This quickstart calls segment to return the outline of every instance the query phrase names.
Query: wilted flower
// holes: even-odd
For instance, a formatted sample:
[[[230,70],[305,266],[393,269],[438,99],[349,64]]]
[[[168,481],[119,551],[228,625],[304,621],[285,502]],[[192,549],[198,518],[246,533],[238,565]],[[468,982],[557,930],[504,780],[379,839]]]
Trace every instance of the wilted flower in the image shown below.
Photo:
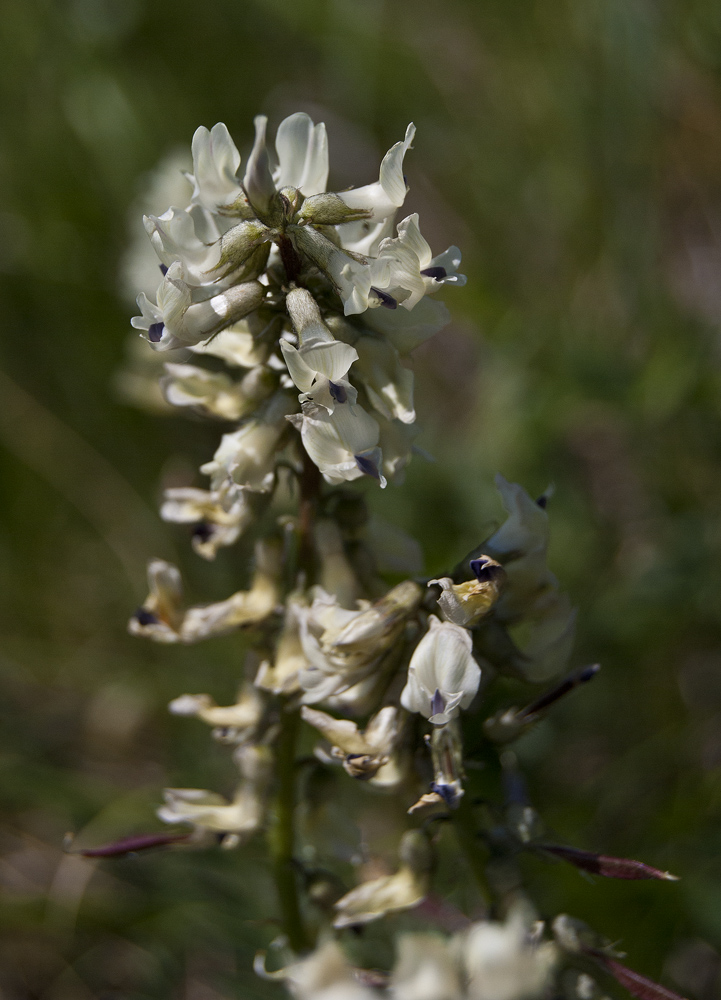
[[[391,913],[413,908],[422,902],[427,892],[433,857],[430,845],[425,835],[419,831],[411,830],[404,833],[399,850],[401,866],[394,875],[384,876],[365,882],[342,897],[335,905],[337,914],[333,925],[338,928],[371,922]]]
[[[365,780],[374,777],[389,760],[398,736],[399,712],[395,706],[386,706],[370,719],[364,731],[360,731],[356,723],[349,720],[337,719],[327,714],[304,705],[301,709],[301,717],[325,736],[332,746],[331,754],[342,760],[344,769],[353,777]]]
[[[259,623],[274,611],[279,599],[280,554],[276,543],[264,541],[256,545],[255,555],[256,567],[250,591],[240,591],[223,601],[203,606],[183,607],[181,579],[177,568],[161,560],[151,561],[148,572],[150,594],[143,605],[130,620],[128,628],[131,634],[150,638],[163,643],[192,643],[224,633],[240,627]]]
[[[444,725],[435,727],[430,738],[430,745],[434,776],[430,792],[425,794],[408,810],[410,815],[430,808],[435,812],[440,805],[454,809],[458,806],[461,798],[464,794],[462,783],[464,775],[462,760],[462,740],[458,719],[453,719]]]
[[[466,628],[471,628],[489,613],[498,599],[505,579],[505,573],[501,565],[488,557],[483,556],[478,559],[471,560],[471,568],[477,579],[456,585],[451,578],[447,577],[429,581],[429,585],[440,585],[442,592],[437,601],[446,620]]]
[[[311,607],[300,612],[301,620],[301,643],[310,666],[301,674],[300,682],[305,692],[303,701],[308,704],[316,703],[350,688],[373,672],[383,655],[393,647],[398,640],[408,618],[417,608],[422,596],[422,589],[410,580],[394,588],[372,605],[349,611],[339,606],[336,598],[319,589]]]
[[[197,717],[218,730],[217,735],[226,741],[240,743],[252,739],[263,717],[265,705],[262,698],[252,685],[242,685],[235,704],[228,706],[218,706],[213,698],[206,694],[185,694],[170,702],[169,709],[172,714]]]
[[[409,712],[419,712],[436,725],[443,725],[456,716],[460,710],[469,706],[478,689],[481,673],[480,668],[472,656],[472,641],[469,631],[450,622],[441,622],[432,614],[429,618],[429,628],[414,651],[409,666],[407,683],[401,695],[401,703]]]
[[[165,805],[157,810],[158,817],[166,823],[190,823],[198,830],[229,835],[223,841],[224,847],[235,847],[262,827],[265,815],[265,803],[271,775],[271,756],[267,748],[249,745],[236,751],[236,760],[241,771],[242,780],[231,802],[217,794],[201,789],[168,788],[164,790]]]

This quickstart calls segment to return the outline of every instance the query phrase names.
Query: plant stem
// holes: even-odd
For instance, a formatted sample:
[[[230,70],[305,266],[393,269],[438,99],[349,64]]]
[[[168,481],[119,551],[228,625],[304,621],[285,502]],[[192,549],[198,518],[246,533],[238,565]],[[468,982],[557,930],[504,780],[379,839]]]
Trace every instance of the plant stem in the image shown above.
[[[487,907],[491,905],[491,894],[486,873],[485,860],[484,856],[485,850],[477,835],[477,825],[467,792],[461,799],[458,807],[452,814],[453,825],[458,842],[465,856],[482,898]]]
[[[294,827],[296,770],[295,766],[296,746],[300,723],[299,711],[289,711],[283,702],[280,715],[280,730],[275,746],[275,765],[276,789],[268,838],[273,872],[280,908],[283,928],[291,948],[299,954],[311,946],[302,918],[298,896],[297,877],[293,859],[295,834]]]

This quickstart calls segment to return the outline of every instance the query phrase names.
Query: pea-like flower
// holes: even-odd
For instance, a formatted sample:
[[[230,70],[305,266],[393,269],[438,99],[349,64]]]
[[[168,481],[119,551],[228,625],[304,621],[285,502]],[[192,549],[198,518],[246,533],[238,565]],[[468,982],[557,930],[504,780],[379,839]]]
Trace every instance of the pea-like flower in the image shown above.
[[[297,405],[288,393],[280,391],[273,395],[255,415],[246,419],[236,431],[223,435],[221,442],[212,460],[201,467],[201,472],[210,476],[212,489],[216,490],[234,485],[243,490],[265,493],[273,487],[277,452],[288,425],[285,419]]]
[[[223,601],[184,608],[181,577],[177,568],[162,560],[151,560],[148,571],[150,594],[128,623],[128,629],[131,634],[149,638],[165,644],[178,643],[189,644],[263,621],[273,612],[279,600],[280,556],[279,548],[274,542],[262,541],[257,543],[255,551],[256,566],[251,588],[247,591],[239,591]]]
[[[334,926],[338,928],[371,922],[388,914],[413,908],[421,903],[427,893],[433,858],[430,845],[426,837],[420,831],[410,830],[403,835],[399,849],[401,865],[395,874],[377,878],[364,883],[349,892],[335,904],[336,914]]]
[[[272,759],[268,747],[250,745],[237,748],[235,758],[241,773],[241,781],[231,802],[216,793],[201,789],[169,788],[164,791],[165,805],[156,811],[162,821],[170,824],[183,823],[191,824],[199,835],[205,832],[224,835],[222,846],[232,848],[247,840],[261,828],[265,818],[266,804],[272,770]]]
[[[363,732],[352,720],[337,719],[327,714],[304,705],[301,709],[301,717],[320,732],[331,744],[331,755],[342,761],[344,769],[353,777],[367,780],[374,777],[382,767],[388,763],[398,737],[399,721],[399,710],[394,706],[385,706],[371,718]]]
[[[184,265],[177,260],[168,268],[158,289],[156,306],[142,293],[137,297],[142,316],[132,318],[131,323],[156,350],[167,350],[196,344],[211,337],[224,328],[236,322],[259,307],[266,293],[263,285],[256,281],[245,282],[208,296],[201,290],[194,289],[187,281],[188,275]]]
[[[198,718],[214,727],[214,736],[224,742],[241,744],[252,740],[263,717],[265,707],[263,699],[257,690],[251,685],[244,685],[240,688],[235,704],[228,706],[218,706],[213,698],[208,694],[182,695],[170,702],[169,709],[172,714]]]
[[[422,596],[422,589],[412,581],[404,581],[372,605],[363,604],[358,610],[346,610],[339,605],[336,597],[316,588],[316,596],[310,608],[299,610],[301,643],[309,665],[300,675],[300,684],[304,691],[303,702],[313,704],[348,690],[374,672],[383,657],[394,645],[399,638],[409,617],[416,610]]]
[[[219,548],[232,545],[254,520],[254,513],[246,494],[239,491],[227,492],[210,491],[189,487],[179,487],[166,490],[160,512],[161,518],[166,521],[193,525],[192,545],[197,554],[208,560],[214,559]]]
[[[505,572],[500,564],[486,556],[482,556],[470,562],[471,570],[476,574],[476,579],[456,585],[451,578],[445,577],[429,581],[429,585],[440,585],[442,592],[437,601],[445,619],[465,628],[470,628],[478,623],[491,611],[501,592],[505,578]]]
[[[331,414],[326,408],[312,403],[304,403],[301,408],[302,412],[288,417],[293,426],[300,431],[303,446],[328,483],[336,485],[368,475],[379,481],[381,487],[385,487],[387,482],[381,471],[383,455],[378,445],[380,430],[378,423],[360,405],[347,402],[335,407]]]
[[[442,622],[431,614],[428,630],[415,649],[409,665],[407,682],[401,694],[401,703],[408,711],[420,713],[436,725],[444,725],[469,706],[478,690],[481,673],[480,668],[473,657],[471,635],[467,630],[449,622]]]
[[[310,293],[304,289],[293,289],[287,295],[286,304],[298,338],[299,348],[295,347],[287,341],[281,339],[280,346],[290,377],[301,392],[298,400],[302,403],[314,403],[332,413],[337,403],[356,403],[357,391],[348,380],[347,376],[351,366],[358,358],[358,352],[350,345],[336,339],[322,321],[319,308]]]

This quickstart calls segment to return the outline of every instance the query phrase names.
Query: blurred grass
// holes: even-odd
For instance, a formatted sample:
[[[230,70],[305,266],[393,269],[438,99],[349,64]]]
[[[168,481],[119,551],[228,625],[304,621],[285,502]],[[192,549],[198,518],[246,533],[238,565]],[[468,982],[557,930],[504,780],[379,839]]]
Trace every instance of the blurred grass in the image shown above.
[[[458,560],[501,514],[491,480],[496,470],[539,493],[554,481],[552,566],[580,610],[576,663],[602,661],[602,675],[518,745],[534,797],[551,829],[578,846],[638,857],[683,876],[678,885],[589,883],[572,870],[529,859],[525,871],[543,916],[567,909],[623,944],[634,968],[667,981],[698,1000],[716,996],[721,942],[721,560],[721,352],[721,8],[707,0],[654,4],[640,0],[583,0],[577,3],[355,0],[148,3],[144,0],[6,0],[1,21],[0,274],[2,280],[0,546],[4,772],[0,914],[5,925],[0,983],[7,998],[267,996],[271,988],[249,972],[252,951],[272,938],[274,906],[258,844],[236,854],[162,854],[112,863],[83,862],[60,853],[66,829],[95,841],[147,826],[165,783],[229,788],[231,766],[198,725],[165,716],[168,698],[189,689],[231,696],[241,669],[239,645],[231,638],[184,650],[150,647],[125,635],[126,616],[144,595],[144,558],[177,554],[195,598],[223,597],[242,577],[242,550],[225,551],[211,568],[188,555],[187,538],[154,517],[160,478],[205,460],[218,433],[204,424],[143,415],[119,403],[110,386],[123,354],[130,310],[119,293],[118,264],[127,240],[127,212],[145,173],[203,124],[225,121],[241,147],[250,141],[252,115],[306,110],[329,123],[332,170],[339,185],[373,180],[379,157],[414,119],[419,137],[408,161],[409,211],[420,210],[425,233],[438,251],[454,241],[463,248],[468,287],[447,299],[455,322],[415,357],[423,444],[438,461],[411,465],[405,486],[374,497],[375,510],[421,538],[432,573]]]

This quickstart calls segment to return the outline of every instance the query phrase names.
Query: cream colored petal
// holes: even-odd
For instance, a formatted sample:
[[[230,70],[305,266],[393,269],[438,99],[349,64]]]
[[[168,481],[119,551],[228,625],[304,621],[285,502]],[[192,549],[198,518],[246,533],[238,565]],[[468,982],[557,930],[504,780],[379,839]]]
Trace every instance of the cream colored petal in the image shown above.
[[[339,928],[371,922],[388,914],[412,908],[420,904],[425,897],[427,889],[423,881],[407,868],[403,868],[394,875],[381,877],[362,884],[341,898],[335,905],[337,915],[333,923],[334,927]]]

